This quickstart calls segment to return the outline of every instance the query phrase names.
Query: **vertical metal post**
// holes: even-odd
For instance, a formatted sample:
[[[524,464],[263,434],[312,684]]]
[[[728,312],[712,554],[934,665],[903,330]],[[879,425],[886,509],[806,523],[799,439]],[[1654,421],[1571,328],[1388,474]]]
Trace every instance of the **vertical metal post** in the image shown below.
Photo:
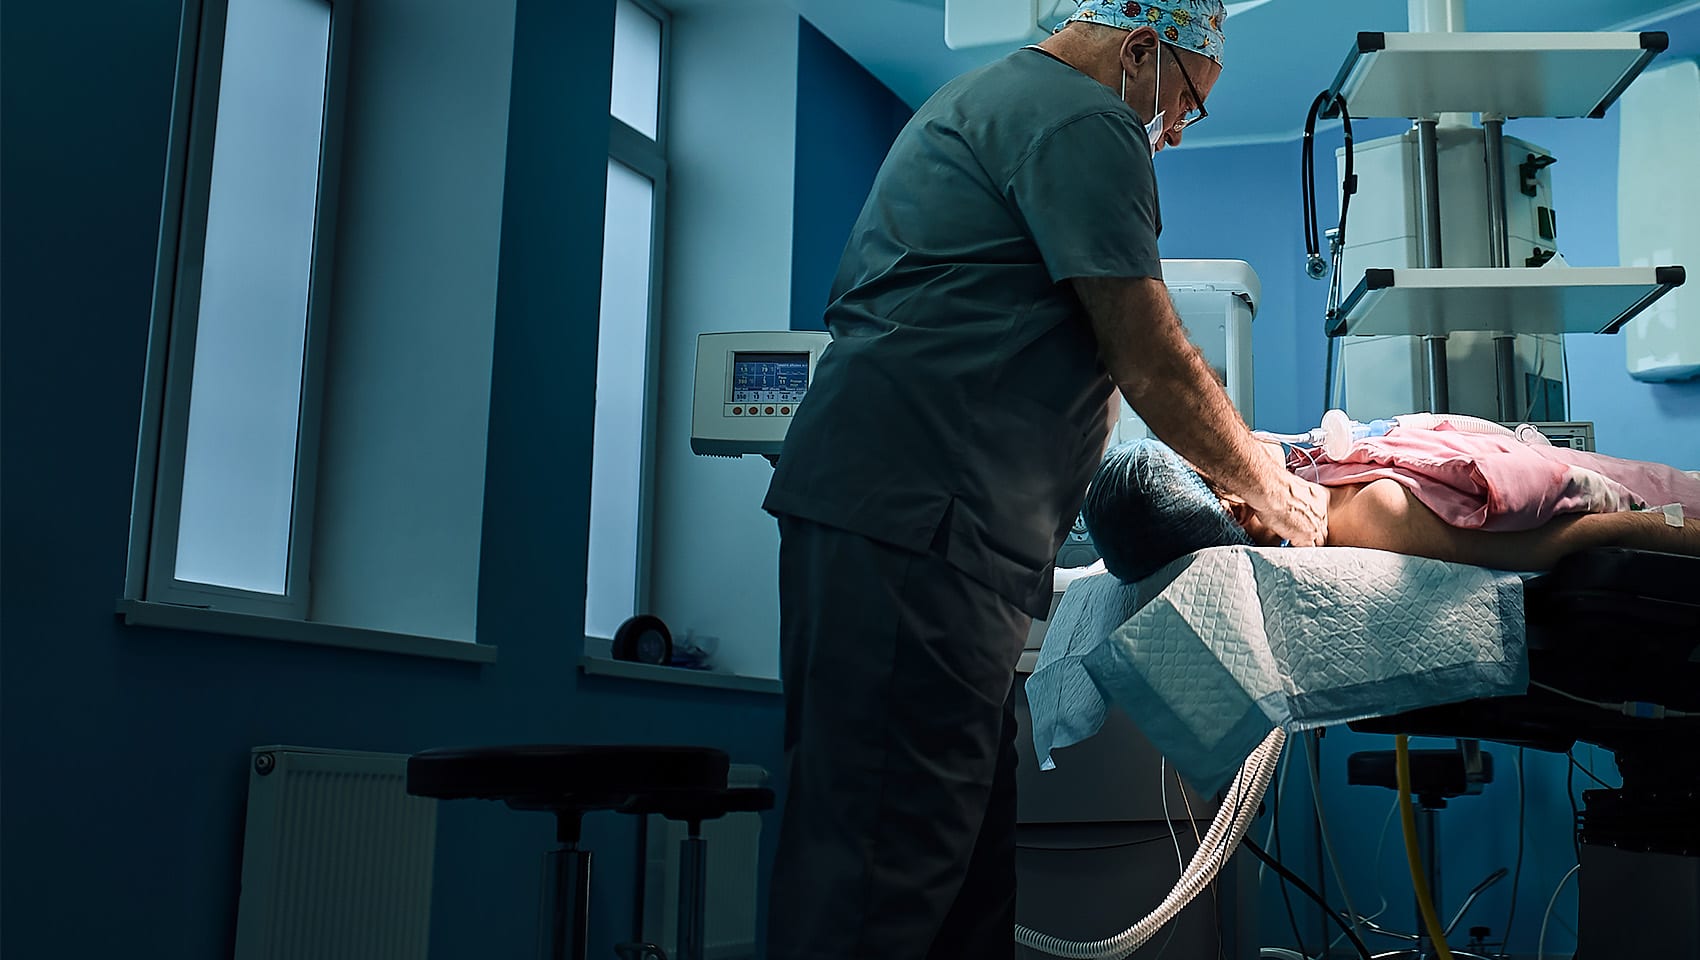
[[[1442,899],[1439,884],[1440,875],[1436,834],[1436,812],[1421,804],[1420,799],[1416,817],[1416,838],[1432,903],[1437,913],[1441,912]],[[1416,907],[1416,956],[1421,960],[1430,960],[1434,955],[1433,943],[1423,922],[1420,902]]]
[[[539,957],[543,960],[586,960],[588,953],[588,931],[591,852],[577,849],[576,844],[567,844],[545,854],[540,910]]]
[[[681,844],[679,884],[678,931],[675,960],[704,960],[705,942],[705,928],[706,856],[705,843],[696,824],[692,824],[690,834]]]
[[[1407,6],[1409,30],[1413,32],[1465,32],[1464,0],[1408,0]]]
[[[1509,236],[1505,186],[1505,170],[1503,140],[1504,118],[1484,116],[1483,123],[1487,184],[1487,201],[1490,265],[1494,267],[1509,267]]]
[[[1424,267],[1437,268],[1444,265],[1439,188],[1437,121],[1431,117],[1416,121],[1418,153],[1417,159],[1418,169],[1419,212],[1421,217]]]
[[[1416,122],[1418,153],[1418,197],[1422,228],[1423,268],[1437,268],[1444,265],[1441,236],[1438,157],[1437,120],[1424,117]],[[1450,412],[1446,354],[1447,344],[1445,335],[1423,337],[1426,350],[1427,398],[1430,411],[1440,413]]]
[[[1490,266],[1501,269],[1509,266],[1509,233],[1505,186],[1505,169],[1503,143],[1503,118],[1484,116],[1483,121],[1486,175]],[[1505,423],[1521,420],[1518,391],[1515,335],[1508,331],[1494,334],[1494,344],[1498,405],[1498,419]]]

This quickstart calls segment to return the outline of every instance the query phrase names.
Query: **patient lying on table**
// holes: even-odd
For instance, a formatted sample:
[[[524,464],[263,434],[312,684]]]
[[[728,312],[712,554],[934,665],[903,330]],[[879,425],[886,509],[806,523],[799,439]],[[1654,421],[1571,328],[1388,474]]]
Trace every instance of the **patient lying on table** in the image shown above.
[[[1508,570],[1546,570],[1566,554],[1593,547],[1618,546],[1700,556],[1700,478],[1663,465],[1624,460],[1516,439],[1512,436],[1461,432],[1443,424],[1435,429],[1394,428],[1384,436],[1359,439],[1338,459],[1316,449],[1266,442],[1269,455],[1300,476],[1329,488],[1328,545],[1362,547]],[[1158,440],[1142,440],[1112,448],[1093,481],[1082,513],[1107,570],[1124,581],[1142,580],[1168,562],[1207,546],[1280,544],[1243,502],[1223,494]]]

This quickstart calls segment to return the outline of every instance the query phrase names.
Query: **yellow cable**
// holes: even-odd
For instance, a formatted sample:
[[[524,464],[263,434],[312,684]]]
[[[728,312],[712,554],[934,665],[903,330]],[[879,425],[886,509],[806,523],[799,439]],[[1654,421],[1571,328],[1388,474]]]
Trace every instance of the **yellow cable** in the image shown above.
[[[1427,885],[1417,844],[1415,811],[1411,796],[1411,772],[1408,739],[1407,735],[1396,735],[1396,777],[1404,839],[1408,865],[1422,920],[1440,960],[1455,960],[1448,946]]]

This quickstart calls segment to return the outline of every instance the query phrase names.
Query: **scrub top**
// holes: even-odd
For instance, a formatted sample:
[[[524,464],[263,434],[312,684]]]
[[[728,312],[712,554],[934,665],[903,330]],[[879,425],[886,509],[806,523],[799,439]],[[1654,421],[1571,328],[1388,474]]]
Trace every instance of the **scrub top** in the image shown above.
[[[923,105],[895,140],[848,240],[824,317],[832,337],[791,426],[763,507],[919,552],[932,552],[1036,617],[1048,613],[1052,564],[1104,450],[1112,388],[1085,310],[1066,279],[1081,277],[1161,278],[1156,180],[1143,124],[1113,90],[1042,51],[1026,47],[950,82]]]

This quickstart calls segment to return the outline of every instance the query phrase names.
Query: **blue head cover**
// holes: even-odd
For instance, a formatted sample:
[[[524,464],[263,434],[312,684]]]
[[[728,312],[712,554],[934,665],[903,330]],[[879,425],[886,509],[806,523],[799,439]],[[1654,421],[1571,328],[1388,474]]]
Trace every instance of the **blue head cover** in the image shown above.
[[[1166,564],[1196,550],[1214,546],[1251,545],[1252,541],[1201,477],[1189,464],[1158,440],[1145,439],[1126,442],[1108,451],[1090,486],[1083,508],[1084,522],[1109,573],[1126,582],[1141,581]]]
[[[1129,31],[1151,26],[1165,41],[1182,49],[1191,50],[1223,65],[1225,38],[1224,29],[1227,13],[1223,0],[1078,0],[1078,8],[1065,22],[1081,21],[1101,24]]]

